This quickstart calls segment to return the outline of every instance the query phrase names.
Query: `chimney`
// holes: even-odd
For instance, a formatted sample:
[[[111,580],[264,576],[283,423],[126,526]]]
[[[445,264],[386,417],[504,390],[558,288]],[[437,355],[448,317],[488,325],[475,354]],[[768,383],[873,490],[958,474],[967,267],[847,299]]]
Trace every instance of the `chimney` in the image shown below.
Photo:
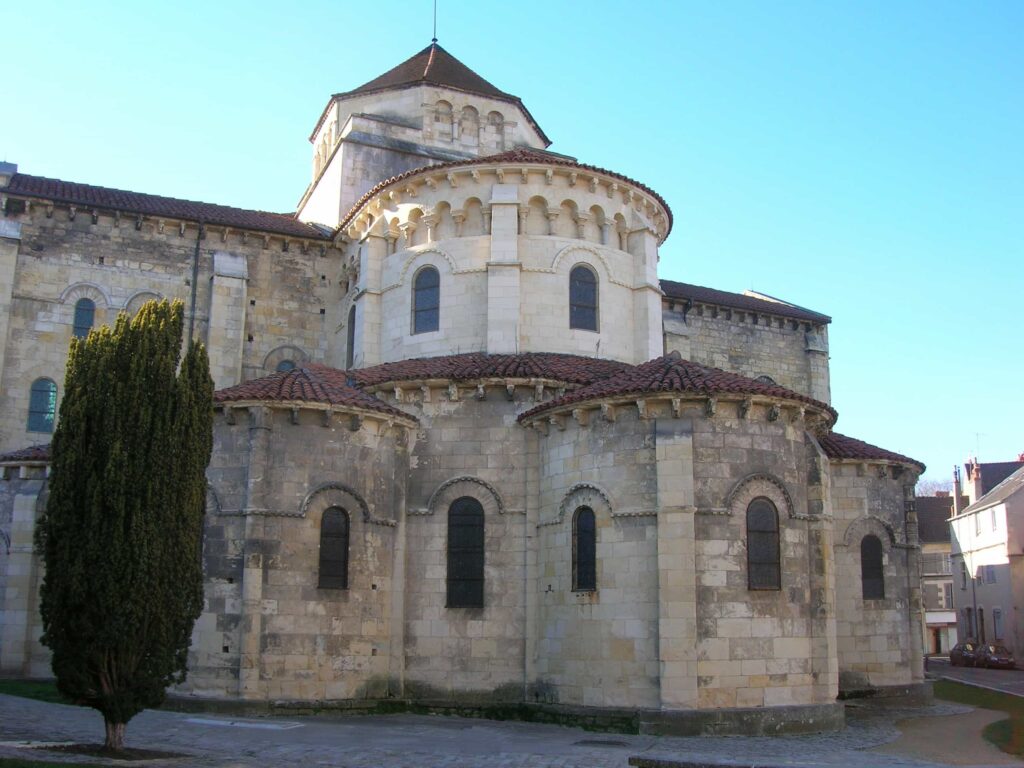
[[[942,498],[947,498],[951,495],[949,491],[941,490],[936,490],[935,493],[935,497]]]
[[[960,471],[958,466],[954,466],[953,473],[953,511],[954,515],[959,514],[963,508],[961,490],[961,478]]]

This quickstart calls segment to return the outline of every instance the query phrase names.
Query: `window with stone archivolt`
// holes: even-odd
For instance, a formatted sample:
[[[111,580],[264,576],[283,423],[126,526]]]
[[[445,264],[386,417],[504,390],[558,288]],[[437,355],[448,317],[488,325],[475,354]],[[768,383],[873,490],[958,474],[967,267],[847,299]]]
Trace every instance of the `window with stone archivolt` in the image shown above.
[[[781,566],[778,511],[772,501],[764,497],[752,499],[746,510],[748,587],[752,590],[779,590],[781,586]]]
[[[581,506],[575,511],[573,521],[573,591],[593,591],[597,589],[596,578],[596,518],[593,510],[586,506]]]
[[[570,273],[569,300],[570,308],[570,328],[593,331],[598,331],[598,301],[599,287],[597,275],[589,266],[580,264],[574,267]]]
[[[43,377],[35,380],[31,385],[27,429],[32,432],[53,433],[56,410],[57,392],[57,385],[53,380]]]
[[[439,327],[440,279],[438,270],[431,266],[426,266],[418,270],[414,278],[413,290],[412,333],[416,334],[437,331]]]
[[[332,589],[348,589],[348,581],[350,521],[348,512],[341,507],[331,507],[324,511],[321,521],[318,584],[319,588]]]
[[[447,578],[447,607],[482,607],[484,603],[484,560],[485,556],[484,511],[479,501],[471,497],[460,497],[451,504],[448,511]]]

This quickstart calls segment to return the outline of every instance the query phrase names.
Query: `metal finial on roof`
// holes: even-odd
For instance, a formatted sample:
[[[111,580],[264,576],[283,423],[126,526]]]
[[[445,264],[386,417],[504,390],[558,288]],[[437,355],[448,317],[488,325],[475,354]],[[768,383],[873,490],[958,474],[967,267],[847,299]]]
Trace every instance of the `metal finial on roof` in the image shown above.
[[[438,40],[437,37],[437,0],[434,0],[433,7],[433,32],[432,43],[436,44]]]

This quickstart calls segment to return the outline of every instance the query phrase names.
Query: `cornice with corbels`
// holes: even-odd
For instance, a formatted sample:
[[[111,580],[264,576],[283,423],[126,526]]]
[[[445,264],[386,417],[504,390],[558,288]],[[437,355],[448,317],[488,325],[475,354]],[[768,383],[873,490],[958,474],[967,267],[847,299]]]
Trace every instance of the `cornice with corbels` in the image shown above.
[[[369,424],[374,424],[378,433],[384,434],[393,428],[415,429],[417,425],[415,418],[383,413],[352,406],[301,401],[275,401],[255,399],[215,403],[214,410],[220,412],[224,424],[231,426],[242,423],[251,428],[270,428],[266,415],[268,411],[283,411],[288,413],[290,425],[299,425],[302,411],[317,413],[322,428],[344,427],[353,432],[358,432]]]

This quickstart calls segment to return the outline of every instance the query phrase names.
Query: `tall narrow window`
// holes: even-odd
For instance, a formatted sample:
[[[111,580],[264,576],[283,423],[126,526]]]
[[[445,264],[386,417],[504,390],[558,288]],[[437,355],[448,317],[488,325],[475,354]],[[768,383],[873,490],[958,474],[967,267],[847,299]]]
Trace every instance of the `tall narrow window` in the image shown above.
[[[437,331],[439,327],[439,295],[440,283],[438,270],[429,266],[421,269],[417,272],[414,280],[413,299],[413,334]]]
[[[864,600],[875,599],[885,599],[884,586],[883,553],[882,544],[879,538],[873,535],[867,535],[862,539],[860,547],[862,590],[862,596]]]
[[[321,522],[320,534],[319,577],[318,584],[319,588],[348,589],[349,531],[349,517],[347,511],[338,507],[332,507],[325,510]]]
[[[484,512],[480,503],[472,497],[461,497],[453,502],[448,511],[447,592],[447,607],[482,607],[484,603]]]
[[[995,641],[1003,639],[1003,616],[1002,609],[998,608],[994,608],[992,612],[993,628],[993,640]]]
[[[354,362],[354,350],[356,335],[356,306],[353,304],[348,313],[347,334],[346,369],[352,369]]]
[[[578,265],[570,271],[570,328],[594,331],[598,331],[598,283],[596,275],[590,268],[584,265]]]
[[[967,584],[967,570],[965,562],[961,560],[960,565],[960,570],[961,590],[966,590]]]
[[[77,301],[75,305],[73,325],[73,333],[75,337],[86,337],[94,324],[95,312],[95,304],[91,299],[83,298]]]
[[[778,516],[775,505],[768,498],[758,497],[749,504],[746,515],[747,544],[748,586],[750,590],[777,590],[781,588],[779,531]]]
[[[577,509],[574,515],[573,524],[573,591],[596,591],[596,529],[595,514],[591,508],[585,506]]]
[[[31,386],[27,430],[34,432],[53,433],[56,410],[57,388],[56,383],[47,378],[38,378]]]

